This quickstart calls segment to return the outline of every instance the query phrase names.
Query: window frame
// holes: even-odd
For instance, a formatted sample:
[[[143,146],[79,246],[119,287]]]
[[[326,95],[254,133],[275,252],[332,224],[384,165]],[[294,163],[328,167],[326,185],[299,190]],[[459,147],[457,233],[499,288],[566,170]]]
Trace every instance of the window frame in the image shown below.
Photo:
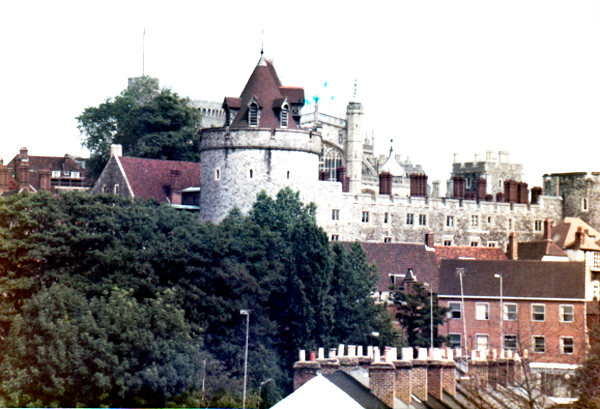
[[[476,334],[475,337],[475,344],[476,350],[480,351],[483,350],[489,350],[489,334],[486,334],[482,333],[480,334]],[[486,340],[486,348],[484,349],[480,348],[480,344],[479,339],[481,338],[485,338]]]
[[[545,318],[546,312],[545,304],[536,303],[532,303],[531,306],[531,321],[538,322],[546,322]],[[535,312],[535,307],[543,307],[543,312]],[[543,319],[537,319],[535,318],[536,314],[538,315],[542,314],[543,315]]]
[[[462,306],[460,301],[450,301],[452,302],[448,302],[449,314],[450,315],[449,319],[462,319]],[[458,310],[454,309],[451,304],[458,305]],[[455,317],[456,313],[458,313],[458,317]]]
[[[339,217],[340,209],[332,209],[332,220],[337,221],[339,221]]]
[[[514,334],[504,334],[503,344],[503,348],[506,350],[517,351],[518,345],[518,335]],[[514,346],[509,346],[509,344],[507,341],[511,340],[511,345],[514,341]]]
[[[489,303],[487,302],[477,302],[476,304],[475,319],[478,320],[482,320],[489,321],[489,311],[490,313],[489,307]],[[480,306],[485,308],[485,312],[484,314],[485,318],[481,318],[480,312],[479,309]]]
[[[517,303],[503,303],[503,320],[506,321],[517,321],[518,319],[518,307]],[[510,312],[508,309],[509,306],[514,306],[514,312]],[[514,314],[514,318],[511,319],[511,314]]]
[[[452,215],[447,215],[446,218],[446,227],[453,228],[454,226],[454,216]]]
[[[362,211],[362,223],[369,223],[369,211]]]
[[[560,322],[569,323],[575,322],[574,321],[574,315],[575,317],[574,309],[574,305],[570,304],[560,304],[559,307],[559,316]],[[570,316],[571,320],[567,320],[566,321],[565,316],[569,314],[565,313],[565,309],[570,307],[571,311]]]
[[[532,344],[534,353],[545,353],[545,347],[546,345],[545,340],[545,336],[543,335],[535,335],[532,337],[533,341]],[[536,341],[541,340],[541,350],[540,350],[538,342]]]
[[[414,213],[407,213],[406,221],[406,225],[410,225],[413,226],[414,224]]]
[[[477,215],[471,215],[471,221],[470,226],[473,227],[478,227],[479,225],[479,216]]]
[[[560,349],[562,354],[568,354],[570,355],[574,354],[574,345],[575,347],[574,341],[574,337],[570,336],[561,336],[560,339]],[[565,345],[565,340],[570,340],[570,345]],[[566,352],[566,348],[570,348],[570,352]]]
[[[460,333],[448,333],[448,340],[451,348],[453,349],[462,347],[462,334]],[[456,342],[456,338],[458,338],[458,343]],[[453,341],[453,337],[455,338]]]
[[[419,226],[427,226],[427,215],[425,214],[419,214]]]
[[[331,240],[332,242],[337,241],[339,241],[339,234],[332,234],[331,236]]]

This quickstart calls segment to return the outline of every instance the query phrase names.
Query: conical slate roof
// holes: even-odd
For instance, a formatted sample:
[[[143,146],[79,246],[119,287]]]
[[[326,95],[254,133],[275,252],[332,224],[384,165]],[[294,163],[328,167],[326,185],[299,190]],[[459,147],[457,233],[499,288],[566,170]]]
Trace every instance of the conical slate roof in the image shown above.
[[[396,161],[395,156],[393,152],[393,148],[394,147],[390,148],[390,153],[388,159],[382,167],[381,172],[387,172],[395,176],[404,176],[404,170],[402,166]]]
[[[290,110],[288,124],[287,128],[294,129],[298,128],[294,120],[292,120],[292,105],[304,105],[304,89],[296,87],[285,87],[281,84],[272,62],[266,59],[262,55],[240,96],[239,111],[232,122],[231,127],[242,127],[249,126],[248,121],[248,116],[249,104],[253,99],[259,104],[260,110],[259,128],[280,128],[279,113],[284,104],[287,103]]]

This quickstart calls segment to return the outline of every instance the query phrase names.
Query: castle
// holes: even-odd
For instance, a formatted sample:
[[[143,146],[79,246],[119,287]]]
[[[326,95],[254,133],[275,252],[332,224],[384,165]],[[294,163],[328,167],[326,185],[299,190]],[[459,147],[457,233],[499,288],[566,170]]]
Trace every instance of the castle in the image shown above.
[[[540,187],[529,188],[521,179],[522,165],[510,163],[508,152],[487,152],[484,160],[477,156],[474,162],[454,163],[446,197],[441,197],[438,180],[429,185],[423,169],[407,160],[403,162],[391,150],[388,158],[376,158],[374,154],[374,138],[365,135],[362,129],[364,106],[354,98],[348,104],[345,118],[339,118],[319,112],[316,104],[314,112],[300,115],[305,100],[303,88],[282,85],[271,61],[262,55],[239,98],[225,97],[220,108],[209,100],[195,103],[206,118],[205,128],[200,131],[201,185],[199,221],[219,222],[234,206],[247,213],[261,189],[273,196],[285,185],[299,191],[303,201],[317,203],[317,221],[334,241],[422,242],[425,233],[433,233],[436,245],[471,246],[506,246],[509,233],[515,232],[523,242],[541,237],[544,219],[549,218],[556,223],[563,219],[563,200],[556,194],[544,195]]]

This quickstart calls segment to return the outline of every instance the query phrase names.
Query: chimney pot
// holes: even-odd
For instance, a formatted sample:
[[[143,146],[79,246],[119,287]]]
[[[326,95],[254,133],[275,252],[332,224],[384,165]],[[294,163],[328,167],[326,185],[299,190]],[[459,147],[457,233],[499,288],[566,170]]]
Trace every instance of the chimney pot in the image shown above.
[[[309,360],[312,361],[316,361],[316,352],[314,351],[310,351],[309,354]]]

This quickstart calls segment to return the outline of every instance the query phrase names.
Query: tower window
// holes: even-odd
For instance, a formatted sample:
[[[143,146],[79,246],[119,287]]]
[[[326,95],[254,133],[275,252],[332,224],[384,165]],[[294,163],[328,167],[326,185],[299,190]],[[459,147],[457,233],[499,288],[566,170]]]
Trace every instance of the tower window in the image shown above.
[[[248,122],[250,126],[258,126],[259,120],[259,108],[257,103],[253,102],[250,106],[249,111],[249,115]]]
[[[290,171],[287,171],[287,179],[290,179]]]
[[[254,174],[253,169],[250,169],[249,173],[249,177],[252,179]]]
[[[215,180],[220,180],[220,169],[216,169],[215,172]]]
[[[286,105],[281,111],[280,113],[280,117],[281,127],[283,128],[287,128],[288,126],[288,110]]]

